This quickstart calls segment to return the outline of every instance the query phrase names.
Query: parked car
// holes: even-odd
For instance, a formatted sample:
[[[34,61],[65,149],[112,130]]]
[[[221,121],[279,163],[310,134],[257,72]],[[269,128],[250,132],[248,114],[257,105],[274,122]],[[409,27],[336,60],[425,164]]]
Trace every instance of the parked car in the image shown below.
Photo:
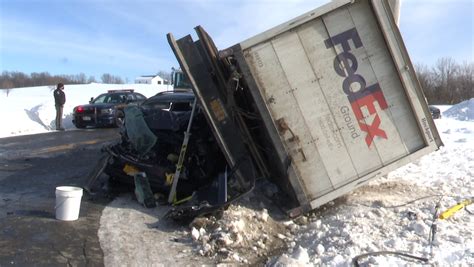
[[[159,109],[178,112],[191,111],[193,102],[195,97],[191,90],[175,90],[173,91],[167,91],[161,92],[149,98],[143,102],[141,106],[143,110],[147,111],[153,109]]]
[[[148,99],[143,95],[136,92],[132,89],[126,89],[124,90],[110,90],[106,93],[99,95],[95,99],[91,98],[91,100],[88,104],[77,106],[73,109],[73,116],[72,123],[78,128],[84,128],[88,126],[99,127],[109,126],[110,127],[120,126],[123,122],[124,115],[123,110],[124,107],[130,104],[138,104]]]
[[[441,118],[441,114],[440,109],[432,105],[429,105],[429,109],[433,119],[439,119]]]

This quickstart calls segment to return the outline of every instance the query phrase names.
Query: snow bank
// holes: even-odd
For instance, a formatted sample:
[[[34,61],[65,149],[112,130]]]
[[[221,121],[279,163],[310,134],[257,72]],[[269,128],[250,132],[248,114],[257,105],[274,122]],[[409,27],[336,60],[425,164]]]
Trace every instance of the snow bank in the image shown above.
[[[469,99],[471,100],[467,100],[455,105],[447,110],[443,112],[443,115],[447,117],[452,118],[459,120],[466,121],[474,121],[474,98]]]
[[[14,135],[18,135],[42,133],[54,130],[55,112],[55,107],[53,95],[56,86],[41,86],[39,87],[20,88],[0,91],[0,125],[2,125],[0,132],[0,138]],[[91,97],[95,97],[112,89],[132,89],[148,97],[152,96],[161,91],[172,90],[172,86],[164,85],[130,84],[105,84],[91,83],[93,84],[75,85],[65,85],[66,102],[64,107],[63,124],[66,129],[76,129],[72,123],[72,111],[75,106],[88,103]]]

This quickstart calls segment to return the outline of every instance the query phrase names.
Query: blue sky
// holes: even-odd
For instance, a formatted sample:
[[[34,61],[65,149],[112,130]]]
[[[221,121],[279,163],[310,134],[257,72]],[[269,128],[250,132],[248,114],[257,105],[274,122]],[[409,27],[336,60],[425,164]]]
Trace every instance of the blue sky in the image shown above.
[[[52,74],[73,74],[84,73],[88,76],[92,75],[99,79],[104,72],[117,75],[132,82],[136,76],[147,74],[153,74],[161,70],[170,72],[171,67],[178,66],[166,39],[166,33],[171,32],[178,38],[194,32],[194,26],[202,25],[213,38],[218,48],[223,49],[235,44],[319,6],[329,0],[134,0],[0,0],[0,71],[21,71],[26,73],[47,71]],[[451,57],[459,63],[465,61],[472,62],[474,58],[474,0],[402,0],[400,24],[401,32],[412,61],[432,66],[440,57]]]

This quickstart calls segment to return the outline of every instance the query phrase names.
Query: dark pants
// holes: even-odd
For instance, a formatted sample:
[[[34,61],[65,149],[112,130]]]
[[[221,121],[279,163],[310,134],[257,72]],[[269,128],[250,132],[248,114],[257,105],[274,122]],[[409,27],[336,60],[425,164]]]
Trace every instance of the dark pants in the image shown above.
[[[56,129],[58,129],[62,128],[62,121],[63,109],[63,105],[56,105],[56,120],[55,118]]]

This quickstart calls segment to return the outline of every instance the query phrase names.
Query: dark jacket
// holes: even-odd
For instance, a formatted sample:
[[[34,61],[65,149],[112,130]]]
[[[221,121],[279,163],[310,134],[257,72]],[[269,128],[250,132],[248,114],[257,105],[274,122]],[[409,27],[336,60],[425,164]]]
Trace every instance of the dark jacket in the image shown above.
[[[65,95],[65,94],[61,89],[57,89],[53,91],[55,92],[54,93],[55,105],[59,105],[60,106],[64,105],[66,100]]]

